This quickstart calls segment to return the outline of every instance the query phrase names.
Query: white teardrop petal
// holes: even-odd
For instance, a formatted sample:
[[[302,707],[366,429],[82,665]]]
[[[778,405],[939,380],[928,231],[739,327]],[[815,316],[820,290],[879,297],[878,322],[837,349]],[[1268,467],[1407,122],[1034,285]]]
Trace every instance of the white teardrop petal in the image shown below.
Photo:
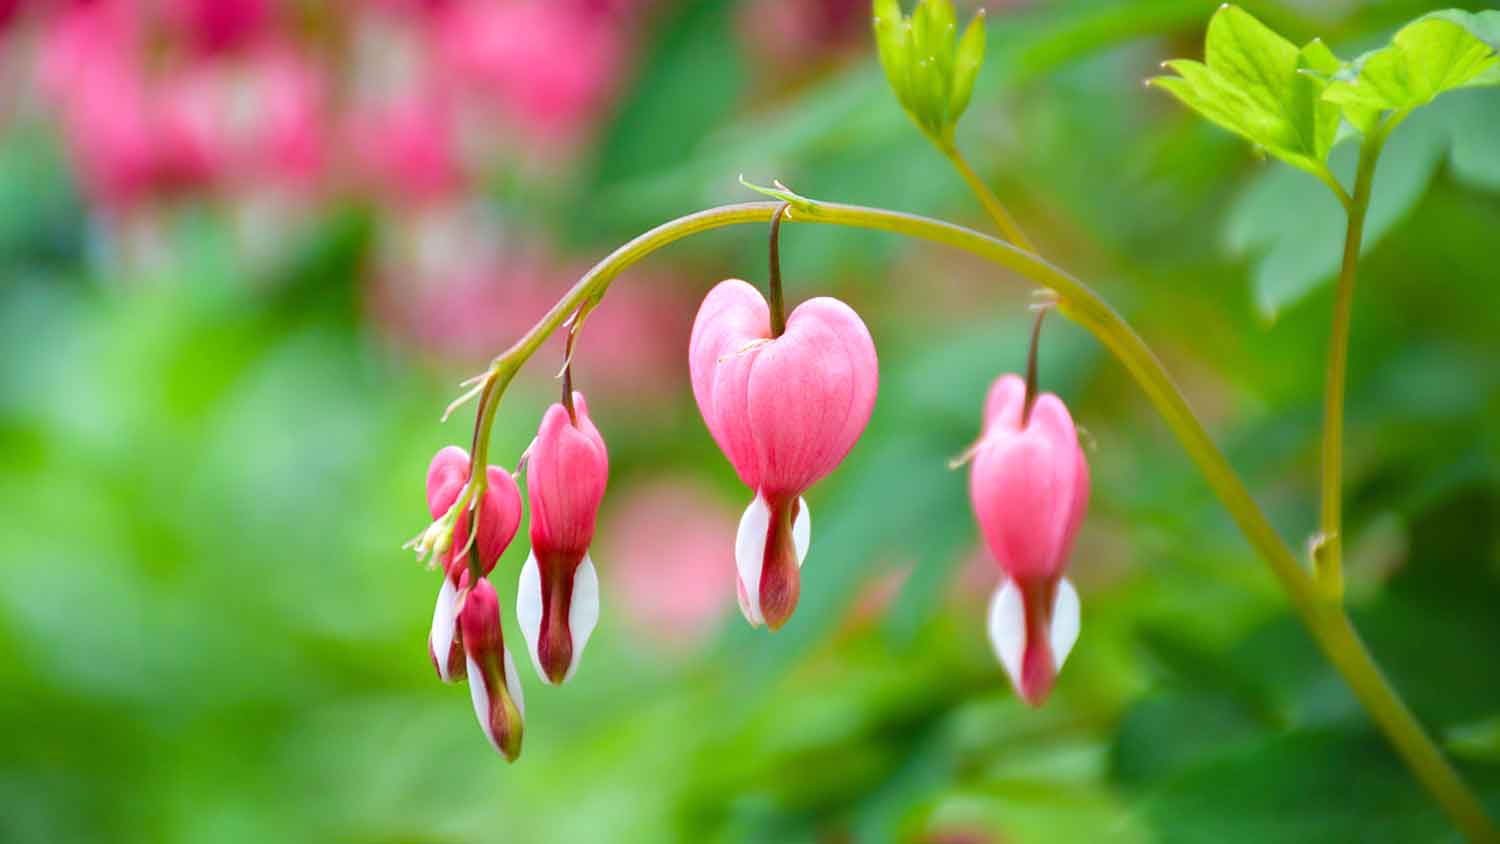
[[[529,554],[526,562],[521,570],[517,596],[517,621],[527,645],[534,667],[545,680],[546,674],[541,665],[538,650],[543,607],[539,567],[534,552]]]
[[[572,640],[572,659],[563,681],[571,679],[581,661],[583,651],[597,623],[599,616],[599,583],[596,569],[589,555],[585,554],[583,561],[575,570],[569,617],[569,629]]]
[[[770,510],[758,493],[743,514],[738,527],[735,552],[738,577],[744,591],[742,609],[747,620],[752,626],[759,626],[765,622],[760,607],[760,583],[765,551],[765,545],[770,519]]]
[[[441,679],[445,683],[452,682],[449,670],[449,658],[456,633],[456,589],[451,580],[445,575],[437,598],[429,640],[430,647]]]
[[[493,733],[490,715],[490,696],[486,681],[481,672],[479,666],[473,658],[466,656],[466,660],[471,698],[476,716],[484,733],[494,748],[503,753],[501,746]]]
[[[522,684],[514,662],[508,648],[503,649],[507,688],[519,714],[524,718],[524,698]]]
[[[1024,607],[1021,594],[1012,579],[1006,578],[996,590],[990,603],[988,622],[990,639],[994,650],[1015,688],[1021,689],[1021,673],[1023,654],[1026,640]]]
[[[807,556],[810,546],[810,511],[804,498],[798,497],[798,513],[793,525],[793,541],[799,569]]]
[[[1059,583],[1053,609],[1052,622],[1049,638],[1056,669],[1060,670],[1064,662],[1077,641],[1080,630],[1080,602],[1077,592],[1068,579],[1062,578]]]

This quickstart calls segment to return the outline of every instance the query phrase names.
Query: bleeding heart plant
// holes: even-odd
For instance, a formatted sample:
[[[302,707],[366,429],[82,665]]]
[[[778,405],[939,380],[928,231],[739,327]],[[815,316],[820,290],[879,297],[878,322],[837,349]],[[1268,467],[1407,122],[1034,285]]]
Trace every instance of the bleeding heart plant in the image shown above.
[[[520,368],[571,313],[568,352],[585,316],[623,269],[658,248],[692,234],[738,223],[771,222],[771,302],[741,280],[723,281],[706,296],[693,327],[689,355],[693,392],[710,433],[755,497],[740,523],[736,554],[742,608],[750,623],[781,627],[796,607],[811,525],[802,493],[841,463],[869,421],[877,389],[877,359],[868,330],[850,307],[830,298],[810,299],[784,318],[777,253],[782,218],[894,232],[964,249],[1048,289],[1058,311],[1092,332],[1141,386],[1292,599],[1310,633],[1448,816],[1474,841],[1497,840],[1484,807],[1383,677],[1343,609],[1340,524],[1343,389],[1352,288],[1377,161],[1385,139],[1410,113],[1450,89],[1500,82],[1493,17],[1453,11],[1434,13],[1398,31],[1391,44],[1346,64],[1317,40],[1299,49],[1239,9],[1223,6],[1209,26],[1204,62],[1169,62],[1178,75],[1152,81],[1211,120],[1326,182],[1347,212],[1348,226],[1330,347],[1323,458],[1323,513],[1310,567],[1301,562],[1267,519],[1145,342],[1089,287],[1040,257],[994,194],[959,154],[954,127],[967,106],[984,50],[984,19],[977,18],[959,39],[951,0],[921,0],[908,18],[896,0],[875,0],[875,34],[886,76],[902,105],[968,183],[1007,240],[941,221],[886,210],[808,200],[783,187],[753,188],[780,201],[710,208],[663,224],[612,252],[581,279],[546,316],[478,376],[457,403],[478,397],[474,451],[482,464],[500,396]],[[970,495],[983,537],[1006,576],[991,604],[989,634],[1018,695],[1035,706],[1045,700],[1078,636],[1078,595],[1062,573],[1089,499],[1089,472],[1070,413],[1058,397],[1035,393],[1036,333],[1026,381],[1003,375],[986,398],[983,433],[971,452]],[[550,683],[569,677],[597,617],[597,583],[587,553],[607,475],[606,450],[585,409],[565,383],[565,402],[549,409],[530,453],[533,557],[524,571],[518,613],[539,670]],[[460,514],[479,515],[478,533],[487,529],[487,475],[466,486],[416,542],[417,551],[447,560]],[[1325,162],[1343,121],[1361,147],[1352,193],[1344,188]],[[484,673],[485,711],[515,672],[498,675],[492,647],[489,670],[470,660],[467,671]],[[487,647],[491,636],[462,624],[465,639]],[[488,595],[476,565],[474,594]]]

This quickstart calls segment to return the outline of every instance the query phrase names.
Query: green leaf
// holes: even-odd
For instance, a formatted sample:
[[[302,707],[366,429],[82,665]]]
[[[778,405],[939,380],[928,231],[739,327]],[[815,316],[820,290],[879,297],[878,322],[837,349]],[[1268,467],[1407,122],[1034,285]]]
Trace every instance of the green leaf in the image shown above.
[[[1262,316],[1269,320],[1334,277],[1338,267],[1345,224],[1344,209],[1306,180],[1281,167],[1258,175],[1231,208],[1226,223],[1226,241],[1232,251],[1251,256],[1251,283],[1254,301]],[[1412,116],[1386,144],[1376,174],[1361,252],[1368,252],[1420,202],[1446,156],[1453,179],[1476,190],[1500,192],[1500,163],[1494,154],[1495,137],[1500,137],[1500,89],[1469,89],[1444,98]],[[1356,163],[1357,149],[1350,143],[1332,151],[1329,168],[1347,183]]]
[[[1282,160],[1325,178],[1325,161],[1338,125],[1338,110],[1320,102],[1331,78],[1342,65],[1323,43],[1316,40],[1300,49],[1237,7],[1225,5],[1210,20],[1205,45],[1205,61],[1177,60],[1165,63],[1178,77],[1155,77],[1148,82],[1167,91],[1212,122],[1243,137]]]
[[[1365,130],[1371,124],[1369,115],[1387,112],[1405,113],[1429,103],[1442,93],[1474,85],[1489,84],[1500,62],[1491,46],[1464,27],[1445,18],[1428,18],[1408,25],[1398,32],[1390,45],[1367,54],[1356,62],[1357,72],[1354,78],[1335,81],[1322,93],[1324,99],[1351,111],[1351,122]]]
[[[1418,22],[1433,19],[1447,20],[1462,27],[1497,51],[1500,51],[1500,10],[1492,10],[1473,13],[1454,9],[1431,12],[1419,18]]]

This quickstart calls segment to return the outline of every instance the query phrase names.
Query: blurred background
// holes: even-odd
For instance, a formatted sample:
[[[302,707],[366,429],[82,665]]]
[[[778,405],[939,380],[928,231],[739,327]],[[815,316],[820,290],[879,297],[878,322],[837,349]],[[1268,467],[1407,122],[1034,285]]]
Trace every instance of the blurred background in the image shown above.
[[[983,608],[999,574],[976,540],[962,475],[944,466],[976,436],[985,386],[1024,363],[1029,285],[959,253],[869,232],[788,225],[782,245],[790,300],[837,294],[863,313],[882,355],[882,389],[870,428],[843,467],[808,495],[816,529],[797,616],[778,634],[750,630],[735,611],[731,533],[748,496],[702,426],[687,385],[686,335],[699,298],[722,277],[765,283],[765,230],[746,226],[691,238],[625,272],[587,324],[574,371],[611,449],[612,475],[594,551],[603,582],[603,618],[573,682],[544,688],[523,660],[528,712],[523,758],[507,767],[477,729],[466,690],[437,683],[424,643],[439,579],[398,546],[426,526],[423,471],[439,446],[469,441],[468,412],[437,422],[458,384],[519,335],[595,260],[647,227],[706,206],[754,198],[735,181],[781,179],[806,195],[936,214],[988,229],[978,206],[885,90],[861,0],[8,0],[0,8],[0,841],[27,842],[1161,842],[1458,841],[1290,616],[1284,598],[1134,384],[1089,335],[1059,319],[1047,325],[1040,375],[1087,430],[1096,487],[1071,570],[1083,598],[1082,638],[1045,709],[1015,700],[984,636]],[[1316,464],[1330,281],[1343,233],[1339,208],[1316,180],[1269,161],[1142,84],[1166,57],[1197,57],[1213,1],[989,2],[990,54],[959,141],[1049,256],[1094,284],[1151,341],[1287,540],[1299,549],[1316,527]],[[1396,684],[1497,811],[1500,804],[1500,159],[1500,92],[1453,93],[1400,128],[1381,162],[1354,322],[1347,447],[1348,551],[1354,618]],[[1319,34],[1347,59],[1435,4],[1396,0],[1245,2],[1247,9],[1299,43]],[[504,399],[491,457],[512,468],[556,390],[560,347],[549,345]],[[525,531],[496,570],[510,647],[524,649],[511,610]]]

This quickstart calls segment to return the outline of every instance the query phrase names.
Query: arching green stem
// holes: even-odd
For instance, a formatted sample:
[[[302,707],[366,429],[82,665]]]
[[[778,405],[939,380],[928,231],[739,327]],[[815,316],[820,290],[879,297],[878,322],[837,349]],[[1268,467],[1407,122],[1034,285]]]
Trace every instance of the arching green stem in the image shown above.
[[[1413,772],[1460,829],[1476,842],[1495,841],[1494,829],[1484,809],[1378,669],[1340,606],[1322,599],[1316,583],[1272,526],[1198,419],[1157,358],[1123,318],[1081,281],[1038,257],[1001,240],[958,225],[895,211],[798,199],[792,222],[836,225],[885,231],[951,246],[984,258],[1056,293],[1059,311],[1094,334],[1142,388],[1259,555],[1267,562],[1314,639]],[[583,304],[597,301],[621,271],[658,249],[696,233],[738,224],[766,224],[782,203],[756,202],[710,208],[663,224],[621,246],[589,270],[551,310],[509,349],[494,359],[488,372],[493,388],[485,393],[478,412],[473,465],[484,466],[489,434],[503,391],[519,368],[564,321]],[[477,471],[465,498],[482,492],[485,474]]]

